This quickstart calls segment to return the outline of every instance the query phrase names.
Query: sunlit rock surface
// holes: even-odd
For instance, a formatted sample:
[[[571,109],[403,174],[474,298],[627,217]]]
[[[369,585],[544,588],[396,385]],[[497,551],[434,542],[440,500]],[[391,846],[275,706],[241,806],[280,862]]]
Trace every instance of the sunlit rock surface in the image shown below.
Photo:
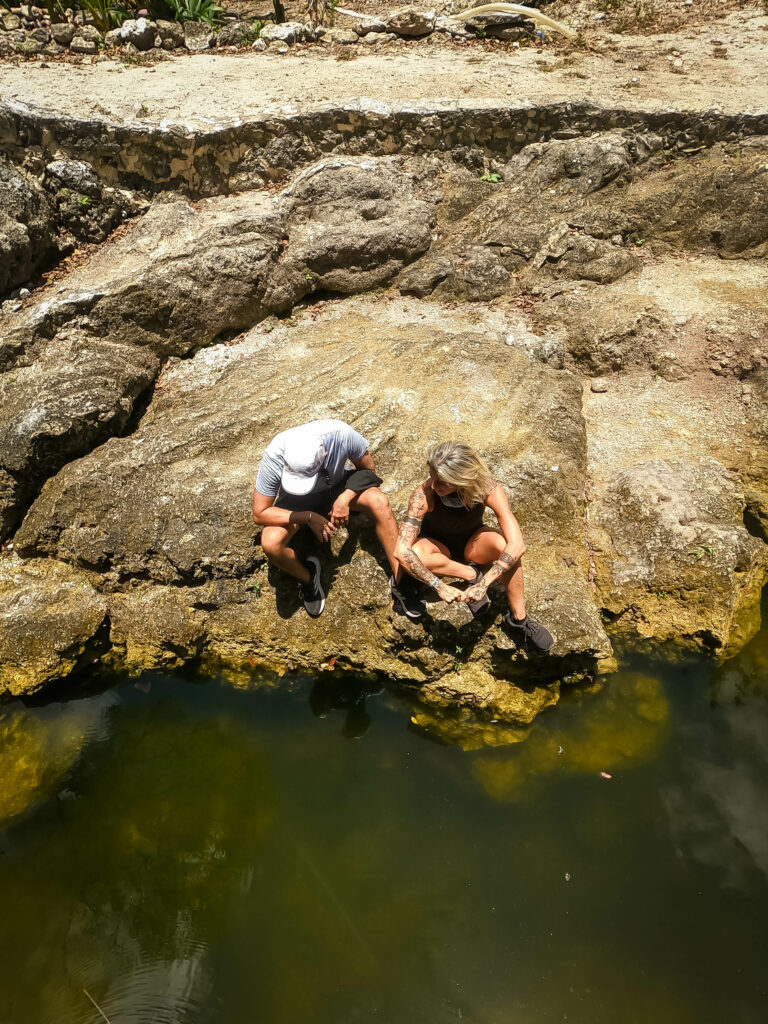
[[[0,678],[11,693],[40,686],[81,666],[105,643],[115,666],[177,668],[193,657],[238,677],[261,668],[311,670],[321,663],[424,687],[424,704],[437,709],[465,706],[521,725],[558,699],[559,687],[615,667],[606,630],[627,642],[668,640],[722,656],[738,649],[757,629],[759,592],[766,579],[768,292],[761,237],[766,199],[765,141],[736,126],[728,142],[705,118],[690,137],[665,123],[600,116],[582,124],[574,108],[567,138],[552,138],[555,120],[540,134],[509,135],[491,174],[479,149],[458,144],[443,156],[410,143],[393,156],[315,155],[310,146],[280,165],[281,186],[191,202],[168,193],[156,196],[147,214],[0,326],[0,527],[15,548],[1,559],[23,599],[13,598],[0,644]],[[479,447],[506,488],[527,538],[526,583],[530,610],[553,630],[557,644],[548,659],[517,650],[497,627],[505,599],[496,593],[487,622],[473,622],[466,608],[432,607],[427,629],[393,615],[381,555],[370,530],[358,524],[324,561],[329,607],[316,624],[305,620],[293,584],[267,570],[247,508],[258,459],[269,438],[287,425],[326,415],[346,418],[368,436],[397,513],[424,472],[425,451],[437,439],[460,436]],[[44,608],[61,605],[60,582],[85,580],[79,600],[47,619]],[[291,133],[280,135],[280,152],[290,149]],[[692,214],[706,208],[706,231]]]
[[[55,559],[25,560],[12,557],[0,560],[0,691],[14,695],[35,692],[47,683],[86,665],[89,660],[89,646],[105,620],[107,605],[94,586],[95,576],[72,568]]]
[[[588,558],[581,517],[585,456],[580,384],[573,376],[540,365],[505,345],[503,338],[438,313],[419,326],[380,300],[353,312],[335,306],[315,322],[307,316],[293,326],[263,327],[236,346],[207,351],[170,367],[161,378],[153,404],[133,436],[112,440],[83,460],[71,464],[46,486],[15,539],[21,554],[53,557],[98,573],[111,592],[112,644],[132,667],[167,666],[198,652],[227,664],[310,669],[334,657],[337,668],[379,673],[406,683],[440,682],[424,691],[435,700],[473,705],[524,722],[557,698],[546,685],[524,694],[503,680],[550,681],[575,672],[591,672],[611,651],[587,582]],[[537,657],[516,649],[497,627],[506,599],[498,594],[489,619],[475,622],[465,607],[447,609],[438,604],[425,627],[393,615],[383,558],[370,528],[357,523],[323,560],[329,595],[323,618],[313,621],[304,614],[293,581],[267,571],[248,509],[259,454],[283,424],[326,416],[345,418],[368,438],[394,508],[402,509],[413,486],[425,475],[425,455],[433,442],[456,434],[477,445],[507,488],[526,535],[529,605],[557,636],[553,655]]]

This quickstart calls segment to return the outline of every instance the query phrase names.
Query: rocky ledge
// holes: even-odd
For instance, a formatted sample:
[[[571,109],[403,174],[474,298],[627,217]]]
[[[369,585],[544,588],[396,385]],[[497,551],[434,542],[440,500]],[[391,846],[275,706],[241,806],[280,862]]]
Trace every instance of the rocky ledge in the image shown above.
[[[614,644],[667,641],[722,658],[738,649],[757,629],[760,591],[768,575],[768,307],[764,255],[768,184],[765,140],[761,135],[673,149],[647,126],[595,132],[587,137],[524,142],[492,172],[476,167],[466,154],[326,158],[294,173],[283,187],[197,201],[161,194],[123,234],[96,249],[87,264],[25,300],[0,326],[0,506],[6,549],[0,557],[0,688],[13,694],[33,692],[97,659],[133,670],[177,667],[192,658],[245,684],[254,671],[349,671],[416,688],[426,703],[470,706],[486,716],[522,724],[559,698],[560,686],[611,670]],[[426,450],[436,439],[461,435],[482,450],[506,487],[527,539],[526,580],[530,607],[556,634],[555,650],[544,658],[516,649],[498,627],[504,598],[495,594],[490,617],[476,623],[465,608],[432,605],[426,623],[416,625],[392,613],[382,559],[369,528],[359,522],[322,559],[330,600],[321,620],[308,620],[290,583],[268,571],[249,512],[252,481],[263,445],[284,425],[326,415],[343,417],[368,436],[396,513],[423,472]]]

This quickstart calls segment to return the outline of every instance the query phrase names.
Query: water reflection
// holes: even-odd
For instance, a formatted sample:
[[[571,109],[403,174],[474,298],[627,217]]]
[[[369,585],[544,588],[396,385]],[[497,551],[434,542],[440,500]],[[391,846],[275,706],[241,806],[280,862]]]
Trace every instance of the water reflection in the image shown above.
[[[669,709],[661,679],[637,672],[624,672],[612,677],[599,695],[587,700],[579,707],[577,717],[552,716],[532,731],[526,741],[503,757],[479,758],[473,762],[473,772],[491,797],[498,800],[512,800],[535,797],[538,793],[537,783],[551,775],[591,773],[595,775],[639,764],[655,756],[667,737]]]
[[[681,777],[666,787],[664,793],[673,834],[681,857],[692,858],[717,870],[722,884],[730,887],[748,889],[755,870],[768,879],[768,817],[765,800],[768,786],[768,631],[764,631],[735,658],[720,669],[711,686],[712,700],[718,710],[718,729],[713,732],[706,722],[690,722],[683,725],[688,753],[682,761]]]
[[[762,942],[768,899],[764,821],[768,703],[760,695],[763,647],[724,669],[740,673],[738,686],[718,674],[708,698],[708,667],[635,666],[577,704],[563,703],[508,747],[483,746],[472,752],[427,742],[408,728],[401,703],[328,672],[311,686],[265,693],[156,677],[147,685],[47,709],[8,709],[7,751],[28,752],[7,764],[32,762],[35,750],[54,753],[51,772],[4,774],[21,795],[1,836],[0,1020],[5,1024],[91,1024],[98,1019],[86,989],[113,1022],[216,1024],[254,1019],[269,1024],[348,1024],[372,1020],[429,1024],[535,1022],[699,1024],[760,1020],[765,1000]]]

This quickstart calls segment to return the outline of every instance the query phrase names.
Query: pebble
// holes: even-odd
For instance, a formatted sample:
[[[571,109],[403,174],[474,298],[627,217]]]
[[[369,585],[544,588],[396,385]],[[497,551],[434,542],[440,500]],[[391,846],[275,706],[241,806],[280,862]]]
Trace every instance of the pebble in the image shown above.
[[[608,391],[608,383],[606,379],[602,378],[594,378],[590,384],[590,388],[593,393],[604,393]]]

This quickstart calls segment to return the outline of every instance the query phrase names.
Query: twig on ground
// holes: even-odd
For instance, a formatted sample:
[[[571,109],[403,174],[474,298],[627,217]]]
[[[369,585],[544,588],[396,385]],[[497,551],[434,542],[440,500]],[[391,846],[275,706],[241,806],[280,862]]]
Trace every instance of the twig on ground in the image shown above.
[[[101,1016],[106,1023],[107,1024],[111,1024],[108,1018],[96,1001],[90,994],[87,989],[83,988],[83,991],[87,997],[94,1006]]]

